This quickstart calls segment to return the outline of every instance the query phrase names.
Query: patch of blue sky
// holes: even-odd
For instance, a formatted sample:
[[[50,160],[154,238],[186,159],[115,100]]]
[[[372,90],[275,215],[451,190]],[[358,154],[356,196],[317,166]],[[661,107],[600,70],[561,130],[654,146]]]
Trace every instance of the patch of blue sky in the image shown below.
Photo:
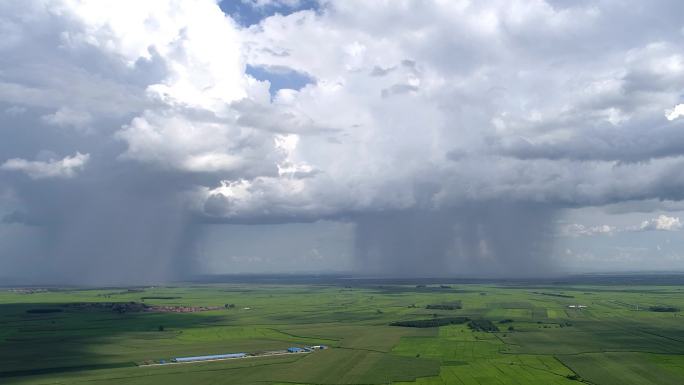
[[[270,83],[270,93],[272,98],[280,89],[287,89],[300,90],[308,84],[314,83],[315,79],[305,73],[296,71],[286,67],[262,66],[255,66],[247,65],[246,72],[257,80],[263,81],[268,80]]]
[[[293,2],[274,0],[269,1],[247,0],[222,0],[219,4],[220,8],[225,14],[229,15],[242,26],[248,26],[259,23],[263,19],[276,14],[286,15],[303,10],[319,10],[319,5],[317,0],[302,0]]]

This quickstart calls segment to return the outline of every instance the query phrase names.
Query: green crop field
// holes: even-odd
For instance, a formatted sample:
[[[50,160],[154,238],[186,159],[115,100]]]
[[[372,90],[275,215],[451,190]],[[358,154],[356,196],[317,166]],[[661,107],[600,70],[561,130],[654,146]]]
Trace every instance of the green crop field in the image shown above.
[[[470,284],[448,285],[383,285],[367,283],[353,285],[323,284],[206,284],[137,288],[17,290],[0,290],[0,384],[367,384],[581,384],[608,385],[684,384],[684,318],[678,310],[684,307],[682,286],[555,285]],[[253,354],[321,344],[330,348],[305,354],[266,355],[221,361],[167,364],[174,357],[243,352]],[[134,310],[142,304],[149,306],[147,311]],[[165,365],[144,365],[165,360]],[[124,311],[112,310],[129,303]],[[167,311],[184,308],[186,312]]]

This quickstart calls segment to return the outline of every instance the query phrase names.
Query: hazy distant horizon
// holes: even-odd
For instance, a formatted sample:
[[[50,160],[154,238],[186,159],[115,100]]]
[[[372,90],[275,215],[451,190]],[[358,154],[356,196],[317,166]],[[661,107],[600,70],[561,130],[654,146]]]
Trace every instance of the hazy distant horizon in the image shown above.
[[[4,277],[0,277],[0,288],[45,288],[49,289],[76,288],[118,288],[145,287],[202,284],[238,284],[242,283],[259,284],[293,284],[352,285],[409,285],[424,284],[428,285],[451,284],[455,285],[476,283],[485,284],[552,284],[634,284],[636,279],[641,285],[674,285],[684,284],[684,270],[678,271],[605,271],[560,273],[542,277],[538,276],[522,277],[456,275],[446,276],[397,276],[361,275],[350,272],[320,272],[264,273],[208,274],[198,275],[181,280],[132,282],[128,281],[88,284],[54,281],[29,281]]]

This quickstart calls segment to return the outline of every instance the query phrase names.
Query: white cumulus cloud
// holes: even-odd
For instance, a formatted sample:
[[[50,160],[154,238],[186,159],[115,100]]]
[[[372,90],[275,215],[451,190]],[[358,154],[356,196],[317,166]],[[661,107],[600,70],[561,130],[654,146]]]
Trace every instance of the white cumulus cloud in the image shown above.
[[[43,120],[50,124],[52,124],[61,127],[72,127],[81,129],[87,127],[92,121],[92,117],[89,112],[73,110],[73,109],[67,107],[62,107],[53,113],[43,116]]]
[[[665,115],[667,119],[667,120],[671,121],[677,119],[682,116],[684,116],[684,104],[678,104],[673,108],[669,110],[666,111]]]
[[[642,222],[640,226],[640,230],[645,231],[649,230],[672,231],[678,230],[682,229],[682,224],[679,217],[673,217],[665,215],[659,215],[658,217],[647,220]]]
[[[35,179],[52,178],[72,178],[81,170],[85,167],[91,155],[78,152],[72,156],[67,156],[61,159],[51,159],[47,161],[31,161],[19,158],[13,158],[6,161],[0,166],[0,169],[11,171],[18,171],[26,173],[30,177]]]
[[[629,4],[609,2],[579,2],[563,6],[548,1],[433,2],[405,1],[377,2],[353,0],[317,2],[316,8],[284,14],[266,11],[284,4],[302,8],[309,2],[244,0],[263,11],[264,19],[248,27],[241,27],[212,0],[98,1],[81,0],[13,1],[0,7],[0,22],[11,34],[0,47],[8,61],[0,77],[0,102],[27,110],[11,118],[39,115],[41,124],[94,128],[93,140],[115,140],[113,159],[182,175],[193,174],[188,190],[201,191],[193,205],[227,217],[322,215],[363,211],[452,208],[499,200],[573,207],[646,199],[679,201],[684,198],[684,141],[679,123],[668,120],[681,112],[680,95],[684,85],[684,61],[676,1],[649,8],[649,15],[636,15]],[[269,90],[270,80],[255,80],[249,68],[278,68],[280,76],[303,73],[310,81],[298,89]],[[644,26],[640,33],[616,34],[616,23]],[[643,18],[663,20],[658,27],[638,22]],[[663,110],[675,106],[663,120]],[[590,228],[576,232],[601,232]]]
[[[605,225],[590,226],[574,223],[562,226],[560,235],[570,237],[605,235],[612,235],[622,233],[649,231],[674,231],[681,230],[683,227],[679,217],[664,215],[659,216],[642,221],[640,225],[622,226],[615,226],[604,224]]]
[[[605,235],[611,235],[618,231],[616,227],[608,225],[587,226],[580,224],[571,224],[562,228],[562,235],[574,237],[582,236]]]

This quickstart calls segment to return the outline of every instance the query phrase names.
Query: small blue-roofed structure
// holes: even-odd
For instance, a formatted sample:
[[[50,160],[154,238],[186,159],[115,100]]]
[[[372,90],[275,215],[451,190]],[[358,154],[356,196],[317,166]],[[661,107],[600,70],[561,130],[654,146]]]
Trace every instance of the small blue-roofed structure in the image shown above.
[[[176,362],[187,362],[200,361],[215,360],[226,359],[241,358],[246,357],[246,353],[232,353],[230,354],[224,354],[212,355],[200,356],[182,357],[174,358],[173,361]]]
[[[290,353],[296,353],[303,352],[304,350],[304,349],[297,347],[291,347],[286,350]]]

